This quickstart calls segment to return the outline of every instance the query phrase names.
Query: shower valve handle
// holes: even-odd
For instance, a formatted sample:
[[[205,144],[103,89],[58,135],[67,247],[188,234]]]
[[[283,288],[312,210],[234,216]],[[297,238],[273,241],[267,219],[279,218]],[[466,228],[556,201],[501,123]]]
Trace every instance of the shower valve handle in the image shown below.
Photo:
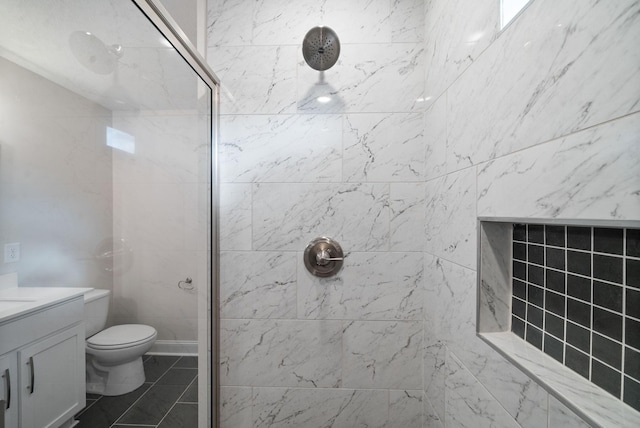
[[[342,257],[331,257],[331,256],[330,252],[325,249],[320,250],[316,255],[316,261],[317,265],[322,266],[326,266],[329,262],[334,261],[342,261],[345,259]]]

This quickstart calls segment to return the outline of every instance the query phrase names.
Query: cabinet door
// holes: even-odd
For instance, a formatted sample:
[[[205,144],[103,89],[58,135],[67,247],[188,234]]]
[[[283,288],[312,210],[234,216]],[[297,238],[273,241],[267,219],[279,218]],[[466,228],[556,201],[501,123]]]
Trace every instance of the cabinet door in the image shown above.
[[[58,426],[71,418],[85,406],[85,370],[84,333],[81,324],[19,350],[19,360],[21,375],[20,421],[22,427],[34,427],[53,428]]]
[[[0,415],[4,415],[4,426],[0,422],[0,426],[7,428],[14,428],[18,427],[18,399],[19,393],[17,385],[18,378],[17,365],[17,353],[14,352],[0,357],[0,401],[3,401],[4,408],[0,408]]]

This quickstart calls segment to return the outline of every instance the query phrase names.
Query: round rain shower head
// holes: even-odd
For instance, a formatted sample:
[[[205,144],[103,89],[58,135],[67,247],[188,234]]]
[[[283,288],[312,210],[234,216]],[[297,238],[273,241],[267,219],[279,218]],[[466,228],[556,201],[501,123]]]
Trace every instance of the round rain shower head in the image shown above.
[[[304,58],[307,64],[312,68],[319,71],[323,71],[329,69],[337,62],[340,52],[340,43],[337,34],[331,28],[319,26],[313,28],[305,35],[302,48]]]
[[[116,60],[122,56],[122,47],[119,45],[108,46],[92,33],[83,31],[74,31],[69,38],[69,45],[74,56],[83,66],[97,74],[110,74],[116,69]]]

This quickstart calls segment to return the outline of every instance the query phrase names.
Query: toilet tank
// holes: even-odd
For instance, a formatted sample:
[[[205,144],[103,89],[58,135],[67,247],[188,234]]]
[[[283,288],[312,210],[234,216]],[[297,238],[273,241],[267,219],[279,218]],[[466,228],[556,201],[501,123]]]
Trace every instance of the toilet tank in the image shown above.
[[[85,333],[87,338],[103,330],[106,324],[109,306],[110,296],[111,292],[109,290],[99,289],[94,289],[84,294],[84,309]]]

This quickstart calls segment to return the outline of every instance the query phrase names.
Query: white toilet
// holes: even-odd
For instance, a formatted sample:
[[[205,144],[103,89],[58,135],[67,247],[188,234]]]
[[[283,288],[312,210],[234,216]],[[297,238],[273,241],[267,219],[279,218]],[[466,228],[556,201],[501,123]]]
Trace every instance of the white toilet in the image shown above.
[[[103,330],[106,324],[111,292],[107,290],[94,289],[84,295],[85,306],[86,352],[86,381],[87,393],[92,393],[109,396],[115,396],[125,394],[134,390],[144,383],[145,377],[141,356],[150,349],[156,340],[157,332],[153,327],[139,324],[129,324],[114,326]]]

